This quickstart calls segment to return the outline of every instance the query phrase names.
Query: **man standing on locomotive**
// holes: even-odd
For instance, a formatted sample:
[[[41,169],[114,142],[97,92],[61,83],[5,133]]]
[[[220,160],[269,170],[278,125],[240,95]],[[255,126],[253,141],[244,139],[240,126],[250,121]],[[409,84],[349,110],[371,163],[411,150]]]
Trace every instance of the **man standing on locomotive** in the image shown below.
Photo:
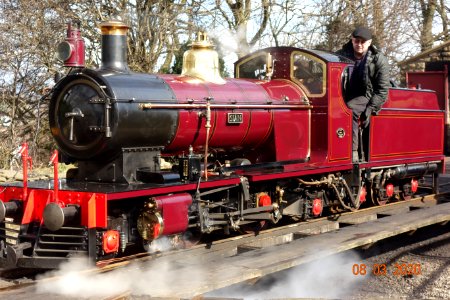
[[[359,162],[358,147],[358,133],[359,129],[357,120],[361,119],[361,127],[366,128],[369,124],[371,115],[376,115],[379,111],[387,99],[388,89],[390,85],[389,76],[389,67],[387,59],[372,43],[372,33],[367,27],[357,27],[352,34],[351,40],[343,46],[341,50],[336,53],[346,57],[356,62],[350,70],[347,82],[345,84],[345,99],[347,106],[353,111],[352,134],[353,132],[352,154],[353,162]]]

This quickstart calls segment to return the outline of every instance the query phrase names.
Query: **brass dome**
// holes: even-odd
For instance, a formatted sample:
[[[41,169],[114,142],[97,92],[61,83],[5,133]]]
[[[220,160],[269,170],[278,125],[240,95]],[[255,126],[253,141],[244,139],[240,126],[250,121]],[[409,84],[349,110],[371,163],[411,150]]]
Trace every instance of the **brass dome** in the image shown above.
[[[214,49],[214,45],[209,40],[206,34],[207,33],[199,32],[196,40],[190,45],[191,49],[185,52],[183,56],[183,60],[182,75],[193,77],[209,82],[220,84],[225,84],[225,80],[220,76],[218,53]]]

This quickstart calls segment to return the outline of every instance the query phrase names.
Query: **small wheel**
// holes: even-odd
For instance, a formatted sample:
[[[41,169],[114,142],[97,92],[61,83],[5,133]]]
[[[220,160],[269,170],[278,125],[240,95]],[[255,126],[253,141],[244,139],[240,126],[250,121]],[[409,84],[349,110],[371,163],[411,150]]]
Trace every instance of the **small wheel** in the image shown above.
[[[371,199],[374,206],[381,206],[386,205],[389,201],[389,197],[384,197],[380,195],[379,196],[379,191],[375,191],[372,195]]]
[[[411,200],[413,197],[413,195],[411,194],[407,194],[403,192],[400,195],[400,200],[405,201]]]

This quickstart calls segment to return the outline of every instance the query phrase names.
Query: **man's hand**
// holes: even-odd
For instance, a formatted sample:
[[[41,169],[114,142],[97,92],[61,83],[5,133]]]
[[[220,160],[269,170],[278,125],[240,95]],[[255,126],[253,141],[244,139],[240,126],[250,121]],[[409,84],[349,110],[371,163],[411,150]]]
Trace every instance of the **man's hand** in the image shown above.
[[[362,123],[361,124],[363,129],[368,127],[370,122],[370,118],[372,114],[372,109],[373,108],[367,107],[363,114],[361,116]]]

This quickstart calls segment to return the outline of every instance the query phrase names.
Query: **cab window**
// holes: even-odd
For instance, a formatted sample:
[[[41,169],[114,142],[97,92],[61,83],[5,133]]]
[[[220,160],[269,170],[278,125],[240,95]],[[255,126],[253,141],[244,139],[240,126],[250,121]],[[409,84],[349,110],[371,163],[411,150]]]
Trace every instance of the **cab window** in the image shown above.
[[[250,57],[239,64],[236,69],[236,78],[262,79],[264,79],[266,75],[266,61],[267,53],[260,53],[260,54]]]
[[[305,88],[308,95],[313,96],[322,96],[325,94],[326,84],[325,86],[326,65],[324,62],[313,56],[306,53],[298,52],[292,52],[292,58],[291,77],[293,81],[298,83]]]

